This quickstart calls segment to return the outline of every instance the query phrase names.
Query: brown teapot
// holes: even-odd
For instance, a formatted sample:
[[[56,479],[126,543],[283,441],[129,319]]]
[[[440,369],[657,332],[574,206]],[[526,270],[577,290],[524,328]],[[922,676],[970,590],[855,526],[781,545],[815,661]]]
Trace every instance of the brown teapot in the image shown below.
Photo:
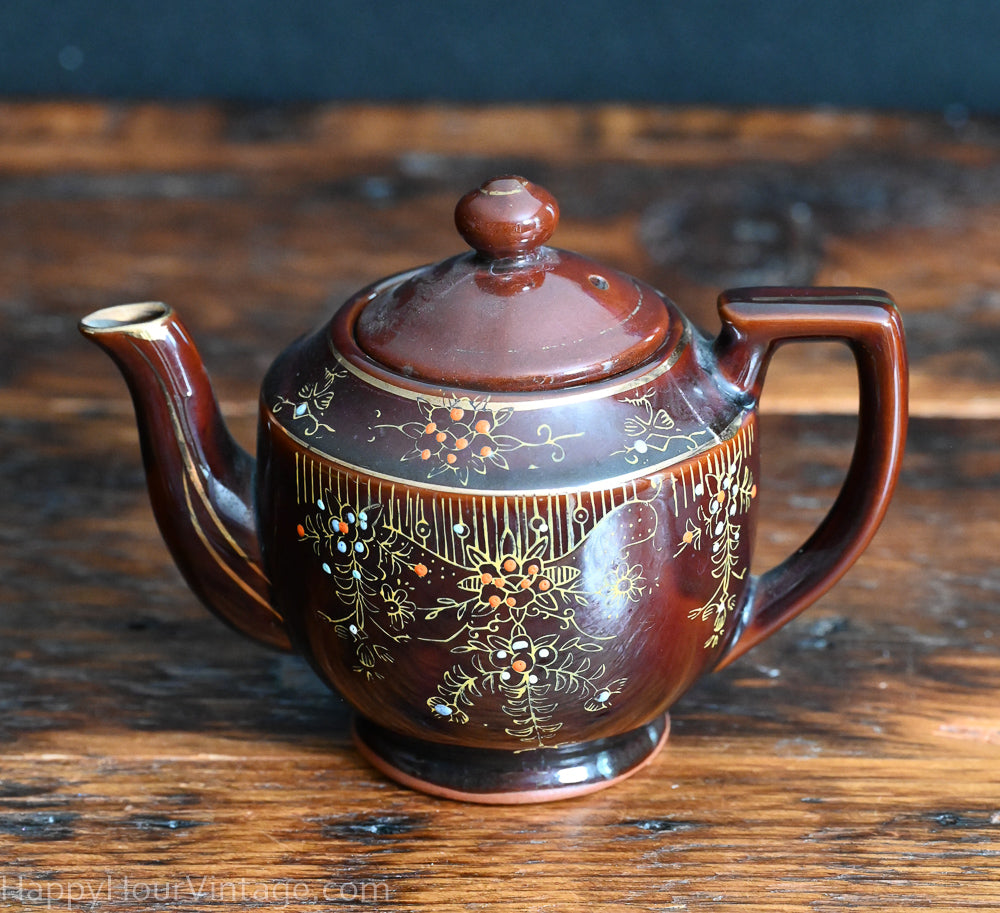
[[[364,756],[388,776],[429,793],[487,803],[551,800],[604,787],[647,764],[668,736],[668,707],[702,674],[730,663],[822,595],[854,562],[881,522],[898,472],[905,438],[907,369],[901,320],[888,294],[854,288],[742,289],[720,297],[721,332],[713,340],[698,330],[661,294],[634,278],[546,244],[559,219],[554,198],[520,177],[500,177],[465,195],[456,208],[456,225],[473,251],[380,281],[347,300],[327,324],[280,354],[262,384],[257,461],[237,446],[225,429],[199,356],[173,310],[154,302],[106,308],[83,319],[81,330],[110,353],[126,377],[135,403],[153,507],[165,539],[191,587],[210,608],[241,632],[275,648],[298,650],[356,710],[355,741]],[[785,341],[842,339],[855,356],[860,384],[859,433],[841,495],[813,535],[787,561],[758,577],[749,573],[757,516],[760,442],[756,407],[770,356]]]

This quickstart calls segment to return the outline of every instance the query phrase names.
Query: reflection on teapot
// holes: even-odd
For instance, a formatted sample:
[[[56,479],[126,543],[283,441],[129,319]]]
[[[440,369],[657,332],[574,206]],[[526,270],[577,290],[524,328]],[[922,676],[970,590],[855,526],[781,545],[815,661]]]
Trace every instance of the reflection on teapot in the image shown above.
[[[225,428],[196,348],[170,308],[153,302],[106,308],[82,320],[81,330],[115,358],[134,396],[153,507],[167,543],[195,593],[233,627],[274,648],[298,650],[356,710],[355,743],[376,767],[402,783],[436,794],[488,803],[552,800],[605,787],[647,764],[668,736],[668,709],[701,674],[726,665],[796,615],[839,580],[866,546],[887,508],[902,454],[906,420],[906,359],[900,317],[886,293],[863,289],[744,289],[720,296],[721,333],[713,340],[699,331],[664,296],[634,278],[546,244],[558,224],[558,206],[546,191],[518,177],[500,177],[465,196],[456,207],[456,225],[473,250],[437,264],[383,280],[349,299],[320,330],[299,340],[277,358],[262,386],[257,460],[237,447]],[[860,384],[859,435],[842,493],[811,538],[784,563],[758,577],[749,572],[757,518],[760,448],[757,403],[770,357],[778,345],[803,339],[840,339],[854,352]]]

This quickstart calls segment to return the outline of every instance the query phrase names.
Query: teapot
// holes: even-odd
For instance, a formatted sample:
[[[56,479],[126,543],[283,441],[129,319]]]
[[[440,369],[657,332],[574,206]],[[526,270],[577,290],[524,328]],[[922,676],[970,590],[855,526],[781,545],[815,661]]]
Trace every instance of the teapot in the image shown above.
[[[118,363],[134,400],[152,505],[165,540],[193,592],[233,628],[272,648],[298,651],[354,709],[354,744],[373,766],[400,783],[440,796],[482,803],[544,802],[612,785],[648,764],[667,739],[670,707],[702,674],[725,667],[815,601],[843,575],[871,540],[887,508],[904,450],[908,369],[901,318],[886,292],[860,288],[757,288],[726,291],[718,300],[721,329],[714,339],[692,325],[667,297],[632,276],[547,244],[558,224],[559,206],[546,190],[520,177],[502,175],[462,197],[454,221],[471,250],[440,262],[384,279],[355,294],[321,327],[279,355],[263,380],[256,459],[239,447],[227,431],[198,353],[174,310],[158,302],[112,306],[85,317],[79,328]],[[860,392],[858,440],[841,492],[812,536],[784,562],[760,575],[750,573],[760,479],[759,395],[773,351],[788,341],[842,340],[855,356]]]

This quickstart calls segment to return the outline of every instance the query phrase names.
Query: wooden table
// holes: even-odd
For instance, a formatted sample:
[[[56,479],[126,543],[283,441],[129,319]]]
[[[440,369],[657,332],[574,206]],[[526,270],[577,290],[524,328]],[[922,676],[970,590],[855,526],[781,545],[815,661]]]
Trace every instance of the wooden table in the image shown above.
[[[542,108],[313,108],[289,110],[54,104],[0,105],[0,906],[6,909],[597,910],[997,910],[1000,899],[1000,133],[995,124],[860,113]],[[450,221],[455,199],[487,176],[514,170],[550,187],[563,206],[557,244],[596,256],[664,288],[702,326],[715,332],[714,298],[724,286],[769,282],[876,285],[891,290],[903,310],[913,362],[910,445],[895,505],[874,543],[846,580],[807,613],[728,670],[702,680],[675,708],[669,746],[650,768],[612,790],[552,805],[486,809],[417,795],[383,779],[349,745],[347,710],[297,658],[270,653],[231,634],[194,602],[167,557],[148,507],[128,395],[112,364],[76,334],[76,319],[104,304],[159,298],[176,306],[198,339],[237,437],[251,446],[258,380],[277,351],[363,283],[461,250]],[[783,349],[764,392],[764,508],[757,560],[763,569],[796,547],[832,499],[852,445],[855,385],[846,353],[829,344]]]

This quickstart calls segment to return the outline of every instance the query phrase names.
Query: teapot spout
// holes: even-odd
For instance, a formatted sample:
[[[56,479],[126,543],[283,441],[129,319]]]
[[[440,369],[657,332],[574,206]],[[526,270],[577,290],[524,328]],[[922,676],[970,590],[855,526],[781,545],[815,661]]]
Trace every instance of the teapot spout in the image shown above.
[[[242,633],[277,649],[291,649],[281,616],[271,607],[268,581],[262,569],[254,506],[254,459],[234,441],[224,424],[200,356],[184,327],[169,307],[159,303],[139,303],[106,308],[86,316],[79,325],[82,333],[110,354],[126,379],[135,407],[150,498],[161,533],[190,587],[213,612]]]

